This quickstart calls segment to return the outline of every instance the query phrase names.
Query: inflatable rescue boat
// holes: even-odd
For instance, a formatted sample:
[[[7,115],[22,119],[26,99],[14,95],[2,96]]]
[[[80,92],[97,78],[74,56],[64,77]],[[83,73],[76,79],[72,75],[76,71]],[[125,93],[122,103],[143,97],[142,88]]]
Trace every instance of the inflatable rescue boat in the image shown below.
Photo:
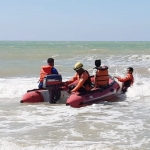
[[[21,103],[34,103],[43,102],[56,103],[60,102],[61,103],[65,103],[67,98],[69,97],[69,93],[67,92],[67,88],[63,86],[62,85],[62,79],[61,75],[53,74],[49,75],[48,75],[44,78],[43,85],[43,89],[36,89],[28,90],[27,93],[24,94],[20,102]]]
[[[114,80],[114,79],[110,77],[109,80],[109,85],[105,88],[98,88],[85,93],[75,93],[70,95],[66,102],[66,105],[70,105],[69,106],[77,108],[82,107],[93,104],[94,103],[98,103],[106,101],[112,101],[115,96],[119,93],[120,87],[119,83]]]
[[[72,107],[78,108],[93,104],[93,103],[97,103],[105,101],[112,101],[112,99],[118,92],[120,88],[120,87],[119,83],[114,80],[113,78],[109,77],[109,85],[105,88],[98,88],[85,93],[77,93],[71,94],[68,92],[68,88],[62,85],[62,79],[61,75],[51,74],[53,75],[47,75],[44,79],[43,85],[43,89],[36,89],[28,90],[27,93],[24,94],[20,102],[21,103],[36,103],[40,102],[59,103],[63,103]],[[75,82],[71,84],[77,84],[77,81],[75,81]],[[91,76],[91,81],[93,81],[93,79]]]

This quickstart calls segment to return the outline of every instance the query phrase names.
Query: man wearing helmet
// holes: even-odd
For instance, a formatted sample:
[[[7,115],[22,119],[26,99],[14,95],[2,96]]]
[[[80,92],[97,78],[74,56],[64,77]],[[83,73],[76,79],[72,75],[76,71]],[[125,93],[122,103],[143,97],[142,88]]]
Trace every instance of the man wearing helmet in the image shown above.
[[[74,66],[74,71],[75,69],[76,73],[73,77],[73,78],[66,82],[66,85],[68,85],[72,83],[77,80],[78,80],[77,85],[72,88],[70,92],[78,92],[76,91],[81,92],[85,92],[91,90],[91,81],[90,76],[88,72],[89,71],[84,70],[83,68],[83,64],[81,62],[77,62]]]
[[[133,83],[134,82],[133,71],[134,69],[132,67],[128,67],[127,69],[127,73],[125,77],[121,78],[122,77],[115,76],[115,78],[119,79],[117,80],[123,83],[122,86],[122,93],[125,93],[127,91],[128,87],[130,87]]]

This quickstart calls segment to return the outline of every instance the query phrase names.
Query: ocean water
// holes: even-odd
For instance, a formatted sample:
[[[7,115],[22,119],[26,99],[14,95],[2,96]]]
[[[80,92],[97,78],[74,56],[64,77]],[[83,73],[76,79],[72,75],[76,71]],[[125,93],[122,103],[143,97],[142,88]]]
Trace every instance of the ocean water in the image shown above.
[[[0,41],[0,125],[0,149],[4,150],[66,150],[150,150],[150,67],[150,42],[47,42],[49,41],[41,42],[23,42]],[[134,75],[135,81],[132,87],[128,91],[126,95],[118,97],[118,102],[110,103],[106,102],[99,104],[95,104],[85,107],[76,109],[64,104],[51,104],[47,103],[25,104],[20,103],[22,96],[30,89],[37,88],[38,84],[40,67],[45,64],[48,57],[53,57],[55,60],[55,66],[65,81],[72,77],[75,73],[73,69],[74,64],[79,61],[83,63],[84,67],[91,75],[95,59],[101,59],[103,65],[107,65],[109,68],[109,74],[113,76],[115,75],[124,76],[127,67],[132,66],[134,69]]]

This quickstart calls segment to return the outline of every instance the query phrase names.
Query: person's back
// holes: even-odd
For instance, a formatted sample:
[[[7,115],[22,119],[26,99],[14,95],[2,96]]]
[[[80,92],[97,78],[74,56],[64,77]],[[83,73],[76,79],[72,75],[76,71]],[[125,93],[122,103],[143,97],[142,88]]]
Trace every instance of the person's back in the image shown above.
[[[95,60],[95,66],[97,66],[93,69],[95,69],[94,78],[94,87],[97,88],[104,88],[108,86],[109,82],[108,67],[106,66],[101,66],[101,60]],[[93,71],[94,73],[94,70]]]
[[[57,72],[56,68],[54,68],[54,59],[52,58],[48,58],[47,61],[47,65],[41,67],[40,76],[39,82],[40,82],[38,86],[40,90],[42,87],[43,89],[43,81],[45,76],[47,75],[54,74],[58,74],[58,70]]]
[[[102,66],[98,68],[97,67],[97,71],[95,81],[95,86],[100,88],[104,88],[108,86],[109,82],[108,67],[106,66]]]

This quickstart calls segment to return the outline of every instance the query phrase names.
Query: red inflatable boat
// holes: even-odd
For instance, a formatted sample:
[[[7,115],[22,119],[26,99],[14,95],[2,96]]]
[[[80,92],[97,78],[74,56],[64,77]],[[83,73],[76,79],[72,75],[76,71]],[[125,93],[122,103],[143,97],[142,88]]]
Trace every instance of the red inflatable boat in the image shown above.
[[[44,88],[42,89],[35,89],[27,91],[28,92],[24,94],[20,102],[23,103],[36,103],[40,102],[59,103],[66,103],[66,105],[77,108],[93,104],[94,103],[98,103],[104,101],[112,101],[112,99],[118,92],[120,88],[119,84],[114,79],[110,78],[109,79],[109,84],[107,88],[103,89],[99,89],[91,90],[90,92],[82,93],[78,93],[70,94],[66,91],[68,90],[67,87],[62,86],[62,79],[61,75],[47,75],[49,76],[45,77],[43,85]],[[72,84],[77,84],[77,81],[76,81]],[[93,80],[92,76],[91,79],[92,80]]]
[[[75,93],[70,95],[66,102],[66,105],[70,105],[69,106],[77,108],[93,104],[94,103],[99,103],[103,101],[112,101],[113,97],[117,94],[119,93],[120,86],[116,81],[111,78],[109,78],[109,83],[108,87],[107,87],[103,89],[96,89],[89,91],[91,92],[81,93],[77,93],[79,94]]]
[[[33,103],[44,102],[55,103],[59,102],[62,103],[66,103],[66,99],[69,97],[69,93],[67,92],[67,88],[63,86],[62,85],[62,79],[61,75],[53,74],[51,75],[49,75],[44,78],[43,87],[43,89],[38,89],[28,90],[27,93],[24,94],[20,102],[21,103]]]

